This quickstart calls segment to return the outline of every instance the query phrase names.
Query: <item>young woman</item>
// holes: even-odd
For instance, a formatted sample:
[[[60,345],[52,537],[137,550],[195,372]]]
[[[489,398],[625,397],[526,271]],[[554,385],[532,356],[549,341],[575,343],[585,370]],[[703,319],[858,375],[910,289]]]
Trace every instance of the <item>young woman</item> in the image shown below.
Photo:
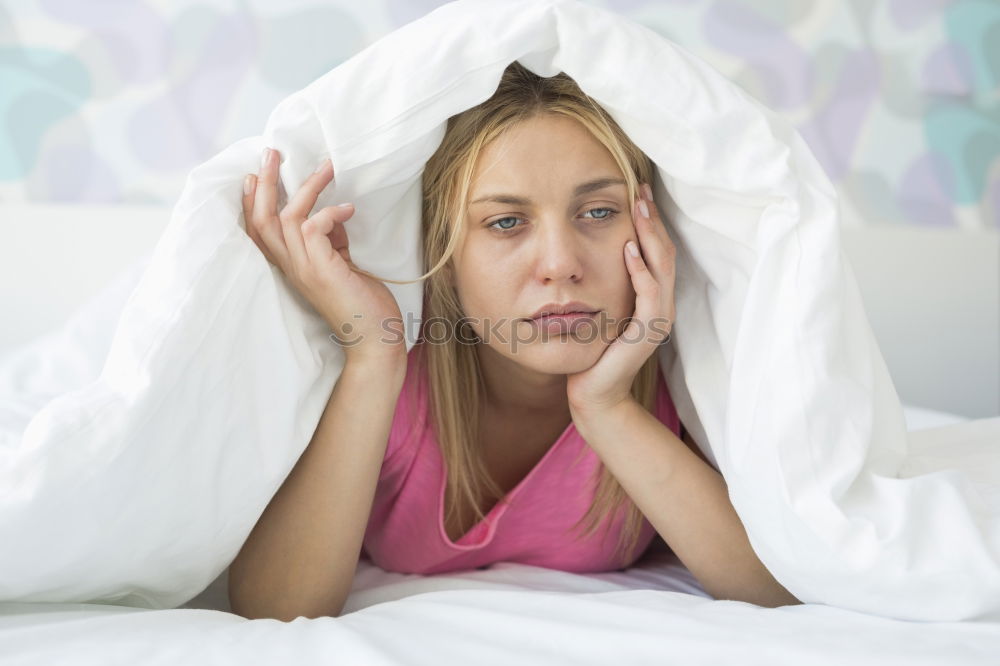
[[[680,423],[658,366],[656,350],[668,339],[674,318],[674,248],[651,197],[652,164],[608,115],[565,74],[542,79],[516,62],[507,68],[493,97],[449,119],[446,136],[423,170],[423,236],[425,295],[420,336],[409,354],[404,347],[401,313],[384,280],[353,266],[343,225],[354,213],[350,204],[310,211],[334,174],[328,159],[278,213],[276,153],[266,150],[259,176],[248,175],[243,202],[247,232],[262,251],[322,315],[342,342],[347,360],[311,442],[260,518],[229,570],[232,610],[247,617],[337,616],[344,606],[362,547],[374,563],[392,571],[431,574],[511,561],[581,572],[619,569],[635,563],[658,533],[712,596],[773,606],[798,602],[767,571],[752,550],[718,472],[709,465]]]

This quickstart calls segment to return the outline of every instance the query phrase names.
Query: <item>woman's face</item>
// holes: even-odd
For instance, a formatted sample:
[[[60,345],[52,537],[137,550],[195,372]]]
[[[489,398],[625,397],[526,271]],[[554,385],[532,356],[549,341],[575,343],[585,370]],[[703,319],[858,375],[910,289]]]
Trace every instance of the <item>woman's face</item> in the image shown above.
[[[455,286],[465,315],[484,345],[527,368],[550,374],[574,373],[590,368],[624,328],[634,309],[635,295],[624,260],[625,242],[636,239],[631,206],[622,174],[609,152],[579,122],[567,117],[545,114],[520,123],[508,135],[489,144],[481,154],[474,170],[464,242],[454,257]],[[564,319],[548,324],[530,320],[538,310],[551,303],[562,304],[579,300],[598,314],[571,327]]]

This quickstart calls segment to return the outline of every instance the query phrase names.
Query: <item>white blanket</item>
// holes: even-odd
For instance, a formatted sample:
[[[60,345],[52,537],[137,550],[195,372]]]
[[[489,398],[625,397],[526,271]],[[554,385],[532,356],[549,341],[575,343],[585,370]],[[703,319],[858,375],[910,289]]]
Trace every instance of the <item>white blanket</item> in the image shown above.
[[[240,666],[250,663],[434,666],[461,664],[509,666],[679,664],[789,666],[884,666],[889,663],[910,666],[995,666],[1000,647],[1000,625],[993,623],[914,623],[815,604],[762,608],[744,602],[711,600],[672,554],[662,550],[649,554],[626,572],[579,574],[513,563],[497,563],[486,569],[427,576],[389,573],[361,559],[344,615],[338,618],[297,619],[290,623],[245,619],[218,610],[227,610],[224,585],[214,586],[182,608],[153,611],[103,605],[0,603],[0,664],[6,666],[63,664],[105,666],[142,664]]]
[[[263,146],[276,147],[284,157],[280,172],[286,192],[293,193],[323,157],[331,156],[338,177],[316,206],[351,200],[358,210],[347,228],[355,263],[378,274],[407,279],[420,274],[420,171],[442,138],[447,118],[488,98],[513,59],[545,77],[563,70],[604,107],[657,165],[654,193],[677,245],[677,318],[672,344],[662,350],[661,364],[682,421],[720,468],[755,551],[778,580],[801,600],[900,618],[945,621],[1000,616],[1000,417],[952,426],[948,438],[907,435],[902,409],[865,315],[855,280],[839,243],[836,192],[801,138],[787,123],[693,55],[653,32],[597,7],[573,1],[452,2],[382,39],[276,106],[261,135],[236,142],[192,172],[165,232],[124,305],[103,351],[62,385],[26,376],[27,355],[7,360],[6,387],[28,381],[32,389],[0,407],[0,599],[22,601],[105,601],[152,608],[175,607],[197,594],[227,566],[309,440],[344,362],[324,323],[269,264],[244,232],[240,201],[242,176],[256,171]],[[419,318],[423,287],[390,285],[404,316]]]

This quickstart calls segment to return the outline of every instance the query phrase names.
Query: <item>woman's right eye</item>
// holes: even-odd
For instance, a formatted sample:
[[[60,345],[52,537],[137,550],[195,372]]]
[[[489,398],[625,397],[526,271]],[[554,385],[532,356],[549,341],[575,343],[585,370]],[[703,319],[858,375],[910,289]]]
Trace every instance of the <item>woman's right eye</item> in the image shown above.
[[[493,226],[510,220],[520,220],[521,218],[509,216],[494,221],[486,226],[489,228],[504,234],[523,225],[511,226]]]

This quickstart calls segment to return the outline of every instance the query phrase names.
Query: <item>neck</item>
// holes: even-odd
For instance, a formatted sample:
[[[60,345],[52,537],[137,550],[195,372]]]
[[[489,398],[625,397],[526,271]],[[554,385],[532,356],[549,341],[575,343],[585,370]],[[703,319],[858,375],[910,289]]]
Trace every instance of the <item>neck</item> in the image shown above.
[[[477,344],[477,352],[486,390],[485,398],[490,408],[498,412],[514,415],[545,415],[551,417],[558,415],[570,415],[566,387],[566,375],[543,373],[529,369],[507,358],[484,344]]]

